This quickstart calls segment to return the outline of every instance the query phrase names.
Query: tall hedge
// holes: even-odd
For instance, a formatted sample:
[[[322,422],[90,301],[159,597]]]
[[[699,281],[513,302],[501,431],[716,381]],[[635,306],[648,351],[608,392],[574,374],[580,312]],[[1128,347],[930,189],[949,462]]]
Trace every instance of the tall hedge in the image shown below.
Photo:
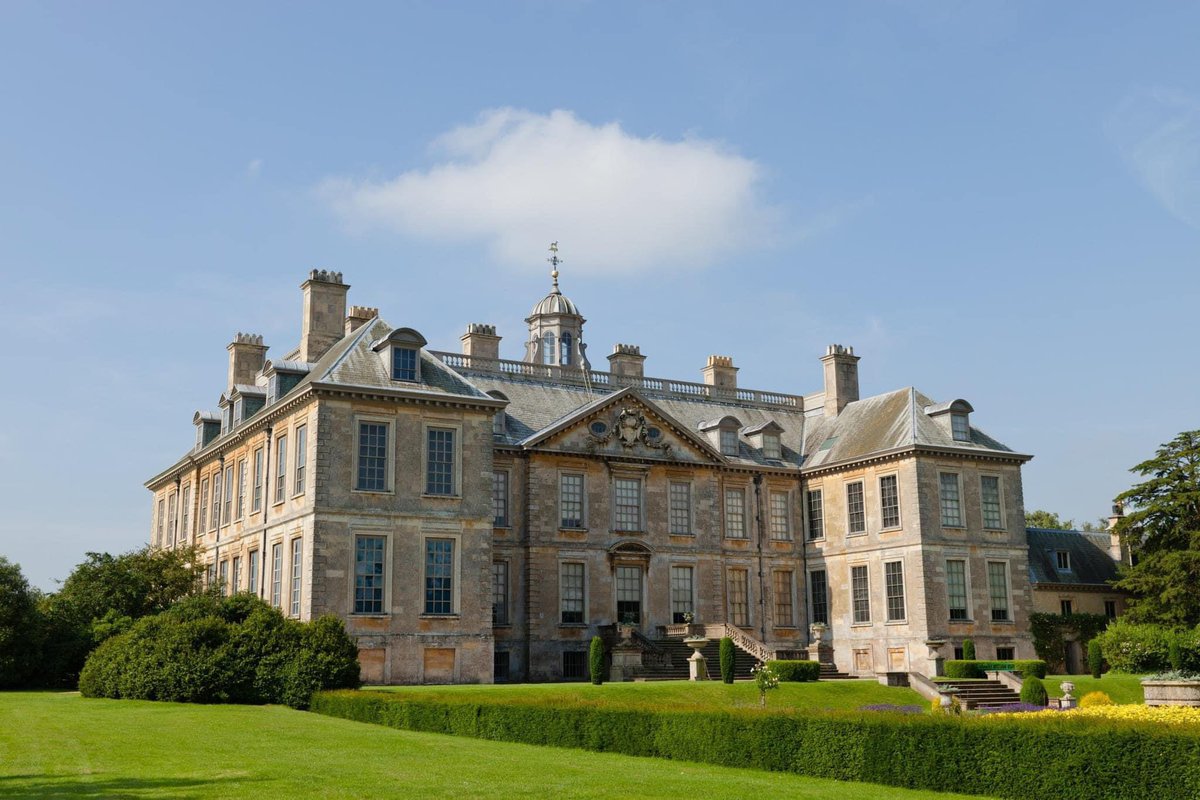
[[[1089,670],[1093,678],[1097,679],[1101,678],[1103,667],[1103,653],[1099,640],[1093,639],[1087,644],[1087,657]]]
[[[1167,628],[1151,624],[1136,624],[1118,620],[1109,624],[1108,628],[1095,638],[1100,642],[1104,658],[1113,671],[1138,674],[1163,671],[1170,667],[1170,645],[1175,636],[1174,632]]]
[[[1200,735],[1141,724],[1074,719],[1069,713],[1034,719],[998,719],[861,713],[773,712],[745,709],[717,713],[615,708],[592,704],[575,706],[519,704],[498,694],[491,702],[474,692],[460,700],[426,699],[415,693],[334,691],[314,695],[313,712],[405,729],[797,773],[811,776],[922,789],[1035,800],[1117,800],[1200,796]]]
[[[591,682],[596,685],[601,685],[605,679],[604,670],[604,647],[602,638],[599,636],[593,636],[590,643],[589,652],[589,670]]]
[[[962,649],[963,651],[963,660],[970,661],[974,661],[976,658],[976,653],[974,643],[972,639],[968,638],[963,641]]]
[[[730,637],[724,637],[720,640],[719,647],[719,658],[720,670],[723,682],[727,684],[733,684],[735,675],[735,656],[734,643]]]
[[[1046,661],[1037,660],[989,661],[973,660],[949,660],[944,663],[945,677],[956,679],[978,679],[986,677],[986,671],[1010,671],[1018,673],[1022,678],[1034,677],[1045,678],[1047,671]]]
[[[109,638],[89,656],[80,675],[79,688],[83,696],[205,703],[281,703],[305,709],[314,691],[323,688],[354,688],[360,683],[356,648],[339,619],[326,616],[308,624],[284,618],[280,612],[252,595],[241,594],[223,600],[207,595],[190,597],[163,613],[141,619],[126,632]]]
[[[820,662],[804,660],[772,660],[767,663],[776,673],[780,681],[787,682],[803,682],[818,681],[820,672]]]

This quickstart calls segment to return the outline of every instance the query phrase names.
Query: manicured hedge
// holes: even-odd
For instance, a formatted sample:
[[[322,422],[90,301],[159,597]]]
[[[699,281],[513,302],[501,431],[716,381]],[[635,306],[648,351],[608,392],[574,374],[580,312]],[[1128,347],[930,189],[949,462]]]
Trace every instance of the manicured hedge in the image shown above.
[[[734,643],[730,637],[723,637],[720,641],[718,650],[720,671],[723,682],[727,684],[733,684],[735,676],[735,658]]]
[[[1013,671],[1024,677],[1046,678],[1047,670],[1046,661],[1038,660],[991,661],[974,660],[947,660],[944,665],[945,677],[956,679],[973,679],[986,677],[985,673],[989,671]]]
[[[613,709],[594,706],[551,706],[522,704],[498,697],[490,702],[473,693],[462,701],[424,700],[419,696],[367,691],[334,691],[315,694],[311,710],[322,714],[405,729],[788,772],[827,778],[1034,800],[1126,800],[1138,797],[1200,797],[1200,735],[1130,723],[1102,722],[1054,714],[1043,719],[995,719],[861,713],[793,713],[753,711],[695,712]]]
[[[796,682],[802,682],[815,681],[819,679],[820,666],[819,662],[806,660],[772,660],[767,663],[773,668],[781,681]]]

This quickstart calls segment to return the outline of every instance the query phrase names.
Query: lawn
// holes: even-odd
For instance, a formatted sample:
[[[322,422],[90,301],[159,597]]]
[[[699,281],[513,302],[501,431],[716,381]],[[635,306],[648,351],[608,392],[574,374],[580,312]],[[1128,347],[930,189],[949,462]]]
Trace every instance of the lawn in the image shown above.
[[[759,796],[838,800],[963,800],[963,796],[703,765],[407,732],[275,707],[215,706],[85,699],[73,693],[4,693],[0,695],[0,797],[178,798],[285,797],[291,798],[428,797],[482,798],[547,797],[741,798]]]
[[[375,687],[369,690],[408,693],[430,700],[508,702],[556,705],[598,705],[616,708],[654,708],[676,710],[720,710],[739,707],[758,707],[758,691],[752,682],[739,682],[729,685],[720,682],[656,681],[613,683],[595,686],[588,683]],[[907,688],[886,687],[873,680],[846,680],[780,684],[779,688],[768,693],[768,709],[853,710],[865,705],[882,704],[928,706],[927,702],[916,692]]]
[[[1140,680],[1144,676],[1110,672],[1104,674],[1098,679],[1092,678],[1090,674],[1069,676],[1063,675],[1046,676],[1045,683],[1049,695],[1055,697],[1063,695],[1060,684],[1064,681],[1073,681],[1076,687],[1073,696],[1079,698],[1092,691],[1104,691],[1116,704],[1139,704],[1144,702]]]

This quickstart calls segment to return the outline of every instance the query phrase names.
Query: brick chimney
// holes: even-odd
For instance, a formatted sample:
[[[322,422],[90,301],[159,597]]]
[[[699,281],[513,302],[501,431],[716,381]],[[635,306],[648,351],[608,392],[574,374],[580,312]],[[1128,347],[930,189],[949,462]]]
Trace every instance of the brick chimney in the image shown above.
[[[852,347],[833,344],[828,346],[826,354],[821,358],[824,368],[824,416],[837,416],[846,405],[859,399],[859,385],[857,364],[859,357],[855,356]]]
[[[357,330],[365,324],[378,317],[378,308],[373,308],[361,306],[351,306],[345,320],[344,333],[347,335]]]
[[[460,337],[463,355],[492,359],[499,359],[499,345],[501,338],[497,333],[494,325],[475,323],[470,323],[466,333]]]
[[[1128,548],[1124,548],[1115,527],[1124,518],[1123,505],[1118,502],[1112,505],[1112,514],[1107,521],[1107,531],[1110,536],[1110,556],[1119,563],[1128,563],[1129,557]]]
[[[263,339],[261,335],[237,332],[233,341],[226,347],[229,353],[227,391],[232,390],[236,384],[253,385],[257,374],[263,368],[268,347],[263,344]]]
[[[646,357],[640,353],[640,347],[636,345],[622,344],[614,344],[613,353],[607,357],[610,364],[609,372],[626,377],[635,377],[640,378],[644,376],[644,362]]]
[[[737,376],[738,368],[733,366],[732,356],[710,355],[707,360],[707,365],[702,369],[703,383],[719,388],[735,389],[737,385]]]
[[[349,286],[343,283],[342,273],[315,269],[310,272],[309,277],[301,286],[303,293],[303,315],[299,359],[305,362],[315,362],[345,335],[346,302]]]

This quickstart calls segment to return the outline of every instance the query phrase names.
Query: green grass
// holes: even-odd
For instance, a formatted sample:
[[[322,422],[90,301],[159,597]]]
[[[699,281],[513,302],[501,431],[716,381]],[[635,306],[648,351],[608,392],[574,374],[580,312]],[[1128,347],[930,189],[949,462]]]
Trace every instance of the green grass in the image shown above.
[[[964,796],[669,761],[406,732],[275,707],[218,706],[84,699],[75,694],[0,693],[0,797],[170,798],[349,798],[372,797],[538,798],[553,797],[736,798],[772,796],[817,800],[962,800]]]
[[[1110,672],[1103,674],[1100,679],[1093,679],[1090,674],[1069,676],[1063,675],[1046,676],[1045,683],[1049,696],[1062,696],[1060,684],[1064,681],[1074,681],[1076,688],[1072,696],[1079,698],[1092,691],[1104,691],[1116,704],[1139,704],[1144,702],[1140,680],[1144,676]]]
[[[615,708],[656,708],[674,710],[715,710],[758,706],[758,691],[752,682],[740,682],[730,685],[720,682],[657,681],[643,682],[608,683],[598,686],[586,683],[380,687],[370,687],[371,690],[413,694],[429,700],[508,702],[554,705],[596,705]],[[887,687],[870,680],[845,680],[779,684],[779,688],[768,692],[768,709],[853,710],[865,705],[882,704],[927,706],[927,702],[916,691],[906,688]]]

